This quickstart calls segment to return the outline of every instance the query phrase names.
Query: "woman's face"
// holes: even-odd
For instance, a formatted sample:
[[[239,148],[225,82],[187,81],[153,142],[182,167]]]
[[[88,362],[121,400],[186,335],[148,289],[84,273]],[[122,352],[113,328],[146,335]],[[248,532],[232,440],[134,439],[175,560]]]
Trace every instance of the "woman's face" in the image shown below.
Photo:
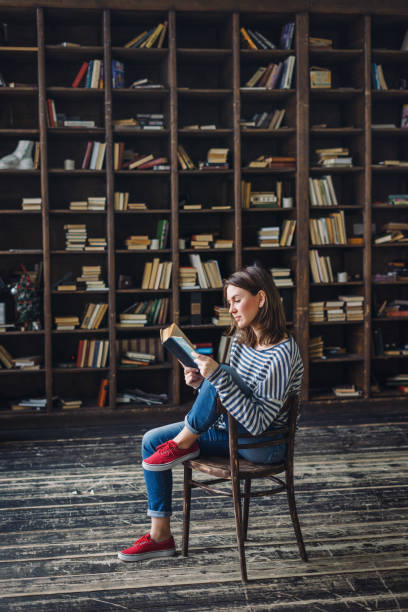
[[[229,285],[227,288],[227,301],[229,308],[229,312],[234,319],[238,328],[243,329],[251,325],[264,301],[263,292],[258,292],[254,297],[251,293],[244,289]]]

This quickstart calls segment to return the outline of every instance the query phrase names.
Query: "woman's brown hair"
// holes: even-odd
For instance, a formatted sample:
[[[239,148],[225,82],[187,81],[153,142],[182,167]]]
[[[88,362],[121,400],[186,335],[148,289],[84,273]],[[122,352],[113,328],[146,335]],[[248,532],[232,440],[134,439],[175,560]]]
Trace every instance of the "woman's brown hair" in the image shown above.
[[[225,301],[227,301],[226,294],[228,286],[234,286],[245,290],[249,292],[254,296],[262,289],[265,293],[266,298],[264,304],[259,310],[258,314],[250,326],[242,330],[238,330],[234,320],[228,333],[236,333],[237,341],[251,347],[255,347],[258,342],[262,344],[275,344],[279,342],[287,335],[285,315],[281,299],[270,272],[266,269],[257,265],[245,267],[234,273],[224,281],[224,295]],[[261,333],[258,339],[253,330],[253,323],[261,328]]]

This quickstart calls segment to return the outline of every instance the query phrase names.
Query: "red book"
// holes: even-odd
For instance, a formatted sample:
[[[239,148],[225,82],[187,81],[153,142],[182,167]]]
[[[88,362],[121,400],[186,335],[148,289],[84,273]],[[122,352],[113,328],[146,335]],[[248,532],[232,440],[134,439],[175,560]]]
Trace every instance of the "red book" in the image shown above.
[[[98,407],[104,407],[106,403],[107,394],[109,381],[106,378],[101,380],[98,396]]]
[[[78,344],[78,348],[76,364],[77,367],[81,367],[81,363],[83,350],[84,346],[84,341],[82,340],[80,340]]]
[[[50,127],[55,127],[55,123],[53,110],[52,99],[47,99],[48,114],[49,122]]]
[[[87,146],[84,157],[82,163],[82,169],[88,169],[92,151],[93,147],[93,141],[88,141]]]
[[[79,85],[87,70],[88,66],[88,62],[84,62],[81,67],[72,84],[72,87],[77,88]]]
[[[163,157],[159,157],[142,164],[135,169],[140,170],[148,169],[156,165],[167,163],[167,159]]]

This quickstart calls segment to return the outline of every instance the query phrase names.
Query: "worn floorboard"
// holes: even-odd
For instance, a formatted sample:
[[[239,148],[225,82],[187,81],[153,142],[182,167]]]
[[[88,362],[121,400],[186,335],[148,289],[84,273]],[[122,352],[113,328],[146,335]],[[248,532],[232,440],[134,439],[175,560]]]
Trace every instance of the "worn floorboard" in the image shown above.
[[[408,610],[408,452],[407,417],[403,414],[372,419],[359,414],[355,424],[350,418],[315,422],[306,419],[298,432],[295,467],[296,497],[309,563],[300,561],[284,495],[252,501],[249,536],[246,546],[249,582],[245,588],[240,581],[232,508],[224,498],[207,496],[202,490],[193,493],[190,557],[121,564],[115,554],[147,530],[146,497],[139,458],[141,437],[147,426],[138,424],[52,431],[2,432],[0,438],[0,609],[9,612],[142,610],[175,612],[215,610],[219,612],[279,610],[315,612]],[[182,469],[174,469],[174,534],[179,545],[181,534]]]

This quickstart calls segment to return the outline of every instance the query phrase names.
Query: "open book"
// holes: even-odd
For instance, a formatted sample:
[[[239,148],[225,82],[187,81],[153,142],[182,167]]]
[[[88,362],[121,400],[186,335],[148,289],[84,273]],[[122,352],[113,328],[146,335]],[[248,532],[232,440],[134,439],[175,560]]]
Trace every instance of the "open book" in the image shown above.
[[[186,366],[197,368],[197,365],[194,361],[194,355],[196,352],[194,347],[190,341],[175,323],[172,323],[169,327],[160,330],[160,335],[161,341],[164,347]]]

